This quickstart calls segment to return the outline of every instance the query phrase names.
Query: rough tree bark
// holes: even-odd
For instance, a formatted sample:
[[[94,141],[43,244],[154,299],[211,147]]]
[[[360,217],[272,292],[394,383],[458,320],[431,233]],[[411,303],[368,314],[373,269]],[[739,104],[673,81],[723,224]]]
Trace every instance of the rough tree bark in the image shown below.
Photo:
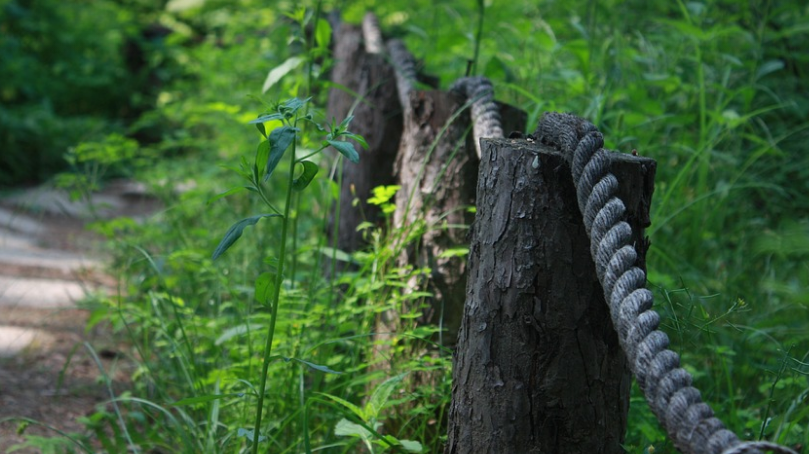
[[[399,265],[409,264],[418,268],[429,267],[431,271],[427,288],[435,295],[419,323],[442,324],[444,329],[442,344],[449,347],[455,344],[465,299],[466,275],[466,258],[441,254],[452,249],[465,248],[468,243],[468,227],[475,218],[468,208],[474,206],[479,162],[472,137],[469,109],[451,117],[467,102],[453,92],[435,91],[415,91],[410,94],[410,108],[405,116],[405,127],[396,162],[397,181],[401,188],[396,195],[394,221],[403,239],[415,229],[424,229],[419,241],[404,248],[399,259]],[[513,107],[500,104],[503,130],[524,130],[527,117],[524,112]],[[385,313],[377,332],[395,332],[397,328],[397,313]]]
[[[470,247],[467,297],[453,369],[453,392],[447,453],[553,453],[622,453],[628,407],[630,375],[598,282],[568,165],[557,151],[522,139],[483,140],[483,152],[477,189],[477,216]],[[649,244],[643,239],[643,229],[649,225],[648,213],[656,162],[650,159],[616,154],[611,169],[621,183],[619,196],[625,201],[639,254],[644,257]]]
[[[364,150],[355,142],[356,149],[361,150],[359,164],[343,161],[339,223],[334,215],[331,220],[330,235],[334,236],[334,227],[338,227],[337,248],[349,252],[359,249],[363,244],[362,233],[356,231],[356,227],[365,220],[376,222],[379,214],[378,207],[367,204],[372,187],[394,184],[393,166],[403,128],[402,110],[398,98],[394,70],[382,54],[370,54],[365,51],[361,27],[343,23],[335,35],[334,54],[335,63],[331,79],[337,87],[330,90],[327,111],[327,119],[336,118],[339,122],[353,111],[354,119],[350,126],[350,130],[363,136],[368,143],[370,149]],[[353,199],[359,199],[359,204],[353,205]]]

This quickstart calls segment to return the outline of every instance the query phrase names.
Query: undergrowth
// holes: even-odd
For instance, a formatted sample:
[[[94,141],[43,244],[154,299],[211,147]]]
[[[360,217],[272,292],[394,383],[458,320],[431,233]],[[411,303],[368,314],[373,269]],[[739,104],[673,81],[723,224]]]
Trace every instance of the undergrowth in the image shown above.
[[[323,133],[314,124],[331,124],[323,114],[329,69],[327,8],[342,7],[344,20],[357,23],[367,10],[375,9],[385,30],[404,38],[411,50],[446,88],[476,58],[477,72],[492,78],[499,98],[528,110],[530,128],[545,110],[571,111],[590,119],[603,131],[609,148],[648,156],[658,161],[648,261],[649,279],[673,345],[718,416],[741,437],[809,447],[809,270],[805,260],[809,254],[809,157],[802,148],[807,138],[809,52],[805,49],[809,7],[789,2],[484,2],[482,23],[475,2],[342,2],[338,5],[248,2],[237,8],[213,2],[166,14],[176,24],[210,30],[197,45],[175,49],[192,76],[162,88],[156,109],[145,113],[135,127],[146,128],[166,122],[176,127],[149,148],[170,156],[140,174],[166,206],[143,224],[127,218],[98,223],[95,229],[108,237],[122,291],[95,308],[92,321],[108,320],[131,345],[130,359],[137,364],[131,390],[117,393],[112,405],[87,419],[87,433],[73,435],[65,450],[101,444],[107,452],[278,452],[358,452],[405,451],[442,452],[440,429],[450,396],[450,355],[430,342],[435,330],[408,323],[390,339],[390,358],[375,358],[375,319],[381,311],[406,309],[416,311],[425,295],[408,291],[408,282],[425,278],[422,270],[396,266],[396,232],[364,224],[369,249],[349,256],[331,248],[324,230],[337,195],[337,157],[312,154],[310,161],[318,170],[305,192],[291,191],[305,170],[298,160],[320,149]],[[276,172],[289,177],[264,181],[254,151],[280,120],[276,119],[259,135],[246,124],[265,108],[257,97],[270,104],[311,97],[311,106],[295,113],[312,118],[294,134],[291,161],[278,161]],[[674,449],[635,388],[626,443],[628,452],[674,453]],[[259,221],[214,262],[211,256],[231,222],[266,211],[283,217]],[[403,392],[408,374],[437,370],[442,379],[431,386]],[[255,177],[249,192],[226,191],[245,186],[238,175]],[[170,182],[193,182],[191,190],[176,192]],[[332,260],[345,262],[336,274]]]

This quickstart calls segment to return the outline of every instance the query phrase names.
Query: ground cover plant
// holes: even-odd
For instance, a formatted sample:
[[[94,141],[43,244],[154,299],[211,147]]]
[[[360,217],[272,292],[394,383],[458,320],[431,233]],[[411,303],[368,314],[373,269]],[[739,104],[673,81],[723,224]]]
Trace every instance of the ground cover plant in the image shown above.
[[[357,23],[366,11],[375,10],[385,31],[399,35],[445,87],[469,67],[493,80],[498,98],[527,110],[531,130],[542,111],[572,111],[591,120],[604,133],[608,148],[645,155],[659,161],[648,257],[649,280],[676,350],[721,419],[745,439],[764,438],[792,446],[809,446],[809,271],[805,260],[809,252],[809,158],[802,148],[809,133],[807,92],[809,8],[797,2],[554,2],[416,1],[402,2],[240,2],[169,2],[156,17],[184,37],[171,51],[185,73],[159,89],[155,103],[127,127],[129,136],[159,131],[140,145],[164,158],[138,172],[167,207],[143,225],[125,218],[95,225],[108,239],[122,293],[93,304],[92,324],[108,320],[132,348],[127,354],[137,365],[131,387],[86,419],[86,433],[30,441],[56,450],[166,452],[441,452],[441,418],[450,398],[450,354],[429,342],[432,329],[406,324],[391,342],[391,357],[374,357],[374,318],[386,309],[416,308],[403,319],[415,319],[421,294],[407,291],[408,281],[424,278],[424,270],[396,267],[396,229],[363,225],[370,247],[349,256],[331,248],[325,232],[329,212],[337,201],[340,159],[362,159],[363,151],[340,145],[351,124],[323,116],[330,64],[328,11],[340,7],[344,20]],[[635,389],[626,443],[627,452],[676,452]],[[409,373],[422,370],[443,371],[443,382],[402,393]],[[374,203],[390,204],[391,191],[381,191]],[[193,183],[186,192],[174,191],[175,182]],[[331,266],[338,258],[352,267]]]

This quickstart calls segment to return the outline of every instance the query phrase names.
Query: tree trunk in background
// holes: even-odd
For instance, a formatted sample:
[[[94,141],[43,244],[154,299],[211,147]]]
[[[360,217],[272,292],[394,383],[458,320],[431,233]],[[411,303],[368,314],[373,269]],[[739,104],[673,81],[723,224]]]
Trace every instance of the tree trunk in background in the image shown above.
[[[447,454],[474,453],[621,454],[626,426],[631,377],[598,282],[569,167],[558,151],[522,140],[484,140],[477,192],[477,216],[470,247],[467,298],[453,367],[453,388]],[[649,225],[648,211],[652,193],[655,163],[649,159],[616,154],[611,169],[621,183],[619,197],[625,201],[642,267],[648,244],[643,237],[643,229]]]
[[[335,36],[334,53],[335,65],[332,70],[331,80],[336,86],[330,90],[327,111],[327,120],[334,118],[339,122],[353,112],[354,118],[349,127],[350,131],[362,135],[368,143],[369,150],[362,149],[358,143],[353,142],[360,153],[360,162],[356,164],[343,160],[343,172],[340,196],[339,222],[333,213],[330,224],[330,238],[333,239],[337,227],[337,248],[349,252],[359,249],[363,246],[362,232],[356,232],[356,227],[365,220],[375,223],[379,220],[379,209],[366,203],[373,187],[394,184],[393,167],[403,126],[402,111],[398,97],[394,71],[383,55],[365,53],[360,26],[341,23]],[[353,204],[354,199],[359,199],[358,205]]]
[[[466,249],[468,245],[468,229],[475,217],[468,209],[474,206],[479,162],[473,141],[469,108],[459,113],[442,134],[442,130],[466,101],[451,93],[443,91],[413,91],[410,97],[411,107],[405,117],[405,128],[396,162],[397,183],[402,187],[396,195],[396,210],[394,214],[394,224],[403,237],[417,229],[421,229],[420,240],[406,246],[399,258],[399,266],[410,264],[417,268],[429,267],[431,272],[425,289],[435,295],[418,323],[440,325],[446,330],[440,340],[442,345],[451,347],[455,344],[466,294],[466,256],[447,254],[453,250]],[[500,105],[504,130],[524,130],[527,116],[523,111],[506,105]],[[398,313],[382,313],[377,332],[385,333],[398,331]],[[412,289],[418,288],[417,282],[413,282]]]

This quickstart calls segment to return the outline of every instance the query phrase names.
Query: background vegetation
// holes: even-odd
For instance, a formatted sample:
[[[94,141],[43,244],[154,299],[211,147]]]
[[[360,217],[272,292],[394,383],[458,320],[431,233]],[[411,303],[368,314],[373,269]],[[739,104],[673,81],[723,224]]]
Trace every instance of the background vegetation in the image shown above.
[[[450,396],[450,354],[429,343],[430,329],[408,328],[392,339],[391,357],[374,357],[373,331],[375,314],[425,296],[406,292],[406,282],[423,277],[423,270],[395,268],[391,232],[365,225],[372,247],[351,257],[357,270],[323,277],[323,263],[330,254],[323,227],[336,192],[331,157],[313,156],[320,170],[307,190],[292,194],[289,232],[283,236],[278,219],[262,219],[214,263],[210,256],[232,222],[267,211],[255,190],[216,196],[244,184],[236,171],[244,158],[249,170],[262,137],[248,122],[285,99],[313,97],[306,111],[321,125],[329,83],[327,44],[314,16],[339,8],[345,21],[358,22],[366,11],[376,11],[386,32],[400,36],[444,88],[463,74],[474,53],[479,15],[484,15],[477,72],[493,79],[498,98],[529,111],[529,130],[543,111],[570,111],[591,119],[605,134],[608,147],[657,159],[658,173],[652,217],[649,279],[674,345],[719,417],[741,436],[809,447],[809,197],[809,153],[809,86],[809,7],[798,1],[705,0],[700,2],[592,1],[344,1],[92,0],[2,0],[0,14],[0,184],[6,187],[49,179],[56,173],[84,168],[62,158],[86,149],[106,151],[87,158],[103,160],[112,175],[132,175],[148,184],[167,207],[143,225],[126,218],[94,225],[107,237],[122,284],[120,296],[90,302],[93,323],[108,321],[131,346],[132,388],[86,419],[87,432],[63,438],[63,449],[83,452],[90,444],[111,452],[237,452],[251,450],[267,326],[272,316],[268,287],[279,269],[280,245],[287,244],[273,346],[260,432],[262,452],[356,452],[361,442],[370,450],[415,450],[417,440],[426,452],[441,452],[441,424]],[[626,444],[628,452],[675,452],[635,389]],[[283,208],[290,168],[285,159],[263,189],[267,201]],[[419,370],[443,371],[443,382],[403,393],[400,382]],[[298,157],[318,149],[324,133],[306,123],[298,134]],[[287,72],[262,95],[268,74],[280,66]],[[169,183],[190,182],[193,188],[180,194]]]

